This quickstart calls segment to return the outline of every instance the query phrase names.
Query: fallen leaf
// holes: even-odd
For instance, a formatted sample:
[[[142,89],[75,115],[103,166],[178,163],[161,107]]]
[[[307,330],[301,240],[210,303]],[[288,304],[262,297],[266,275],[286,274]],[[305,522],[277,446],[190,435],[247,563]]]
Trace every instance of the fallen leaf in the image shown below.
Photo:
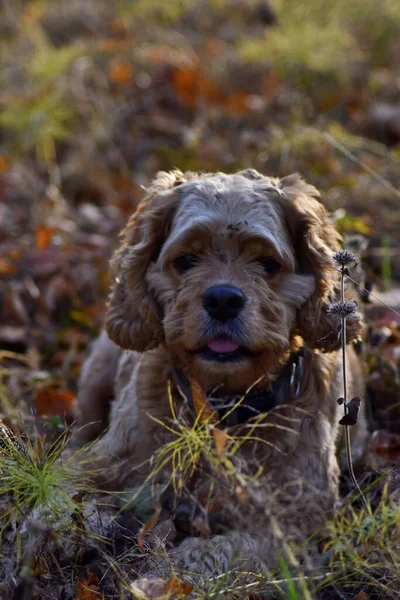
[[[0,259],[0,277],[7,277],[14,274],[16,271],[16,266],[11,262],[5,259]]]
[[[36,229],[35,235],[36,245],[39,249],[43,249],[47,248],[50,244],[54,234],[55,230],[53,227],[49,227],[45,225],[39,225]]]
[[[249,503],[250,497],[248,493],[243,487],[238,485],[235,490],[235,494],[238,501],[244,504],[245,504]]]
[[[98,592],[98,580],[95,574],[89,572],[87,578],[79,578],[77,582],[76,589],[76,593],[73,600],[99,600],[100,596]]]
[[[142,551],[144,547],[144,539],[146,535],[150,532],[156,523],[160,514],[162,510],[162,505],[157,505],[156,509],[150,518],[145,522],[138,535],[138,546]]]
[[[49,387],[51,388],[42,388],[37,390],[36,405],[36,411],[38,415],[47,415],[54,416],[58,415],[62,416],[69,415],[71,412],[75,403],[75,394],[69,390],[64,390],[56,389]]]
[[[355,596],[354,596],[352,600],[368,600],[369,596],[362,590]]]
[[[222,458],[223,452],[227,442],[229,438],[229,435],[224,431],[216,427],[214,427],[212,431],[216,444],[216,453],[218,458]]]
[[[372,434],[370,444],[372,450],[378,455],[387,457],[394,461],[399,460],[400,456],[400,435],[390,433],[383,430],[379,431],[376,431]]]
[[[193,401],[195,411],[198,416],[201,423],[210,422],[216,422],[218,417],[217,412],[213,408],[211,404],[207,399],[206,393],[201,386],[198,381],[192,378],[190,379]]]
[[[130,588],[139,600],[171,600],[178,595],[188,595],[192,590],[193,586],[190,584],[184,584],[182,583],[174,577],[168,580],[159,578],[160,579],[153,579],[141,578],[131,583]]]
[[[9,160],[2,155],[0,155],[0,173],[4,173],[8,171],[10,167],[11,164]]]
[[[168,582],[167,585],[167,589],[174,594],[179,594],[188,595],[192,590],[193,586],[190,584],[184,584],[178,580],[174,575]]]
[[[195,108],[199,100],[205,100],[211,104],[219,107],[233,114],[243,114],[249,110],[249,103],[250,95],[245,92],[237,92],[230,94],[223,94],[205,72],[196,66],[194,67],[185,67],[177,68],[172,72],[171,82],[178,96],[183,104],[189,108]]]
[[[124,60],[119,59],[112,62],[109,68],[109,75],[110,79],[113,83],[120,84],[124,84],[132,81],[135,71],[134,66],[130,63]]]
[[[36,575],[43,575],[48,573],[48,569],[46,561],[41,557],[39,557],[34,563],[33,568]]]

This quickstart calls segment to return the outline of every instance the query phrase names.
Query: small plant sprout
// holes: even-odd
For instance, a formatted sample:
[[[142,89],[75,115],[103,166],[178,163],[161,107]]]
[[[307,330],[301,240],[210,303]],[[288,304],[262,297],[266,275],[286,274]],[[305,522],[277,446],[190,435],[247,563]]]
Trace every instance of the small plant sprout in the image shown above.
[[[353,426],[357,424],[357,419],[361,401],[361,397],[356,397],[347,402],[347,380],[346,357],[346,319],[357,311],[357,303],[354,301],[345,301],[344,293],[345,291],[345,276],[349,274],[350,267],[357,264],[357,257],[348,250],[342,250],[335,253],[333,256],[334,261],[340,265],[341,282],[340,283],[340,301],[333,303],[329,309],[330,314],[338,316],[341,319],[340,328],[342,355],[343,385],[343,397],[339,398],[337,402],[344,407],[344,417],[338,422],[345,427],[345,440],[348,468],[352,481],[368,511],[368,505],[355,476],[351,456],[351,446],[349,426]]]

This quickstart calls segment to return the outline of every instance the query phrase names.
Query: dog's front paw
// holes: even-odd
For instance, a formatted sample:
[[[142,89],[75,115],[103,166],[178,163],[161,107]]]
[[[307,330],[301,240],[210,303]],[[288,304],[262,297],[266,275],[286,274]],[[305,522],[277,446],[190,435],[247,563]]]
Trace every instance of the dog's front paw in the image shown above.
[[[188,538],[181,543],[175,551],[171,553],[171,557],[174,563],[178,565],[183,569],[194,575],[210,576],[218,572],[227,572],[233,556],[233,549],[232,545],[225,536],[216,536],[208,539],[192,538]]]
[[[259,545],[255,537],[247,534],[242,534],[235,532],[225,535],[218,535],[207,539],[193,538],[188,538],[181,543],[171,554],[172,561],[188,572],[194,575],[201,575],[203,578],[222,573],[227,573],[231,568],[250,569],[250,570],[260,568],[259,554]]]

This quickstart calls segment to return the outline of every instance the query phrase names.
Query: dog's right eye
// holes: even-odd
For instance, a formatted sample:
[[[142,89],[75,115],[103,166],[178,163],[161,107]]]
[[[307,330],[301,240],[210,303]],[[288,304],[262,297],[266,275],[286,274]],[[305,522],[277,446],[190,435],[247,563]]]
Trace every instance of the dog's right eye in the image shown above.
[[[176,268],[178,272],[182,273],[188,270],[197,264],[200,258],[194,254],[187,253],[179,256],[173,260],[173,264],[175,268]]]
[[[281,264],[276,260],[275,259],[270,257],[265,257],[267,258],[263,258],[258,261],[262,266],[263,267],[266,274],[270,277],[274,276],[275,275],[279,272],[281,268]]]

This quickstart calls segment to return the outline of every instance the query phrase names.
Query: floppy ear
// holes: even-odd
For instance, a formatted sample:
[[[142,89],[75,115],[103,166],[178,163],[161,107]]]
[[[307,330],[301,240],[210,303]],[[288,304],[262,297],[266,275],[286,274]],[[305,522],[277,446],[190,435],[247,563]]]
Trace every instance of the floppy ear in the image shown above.
[[[115,253],[111,261],[111,270],[113,282],[105,324],[109,337],[122,348],[141,352],[157,346],[163,338],[162,325],[157,307],[149,292],[146,280],[146,272],[151,262],[156,260],[164,241],[167,237],[173,216],[179,201],[179,195],[175,188],[194,176],[194,174],[183,175],[179,170],[170,173],[160,172],[147,190],[147,195],[141,202],[121,234],[122,242],[120,247]]]
[[[324,206],[317,200],[319,193],[314,187],[304,182],[297,173],[281,179],[279,186],[284,194],[289,228],[293,236],[298,267],[301,273],[313,274],[315,281],[315,292],[299,311],[297,323],[299,333],[309,347],[319,349],[324,352],[329,352],[339,348],[341,343],[338,327],[340,322],[336,316],[330,315],[328,311],[330,304],[340,300],[340,282],[338,268],[333,259],[333,254],[341,248],[340,244],[341,238],[329,221]],[[358,311],[346,318],[346,327],[347,343],[360,339],[362,328],[362,316]]]

